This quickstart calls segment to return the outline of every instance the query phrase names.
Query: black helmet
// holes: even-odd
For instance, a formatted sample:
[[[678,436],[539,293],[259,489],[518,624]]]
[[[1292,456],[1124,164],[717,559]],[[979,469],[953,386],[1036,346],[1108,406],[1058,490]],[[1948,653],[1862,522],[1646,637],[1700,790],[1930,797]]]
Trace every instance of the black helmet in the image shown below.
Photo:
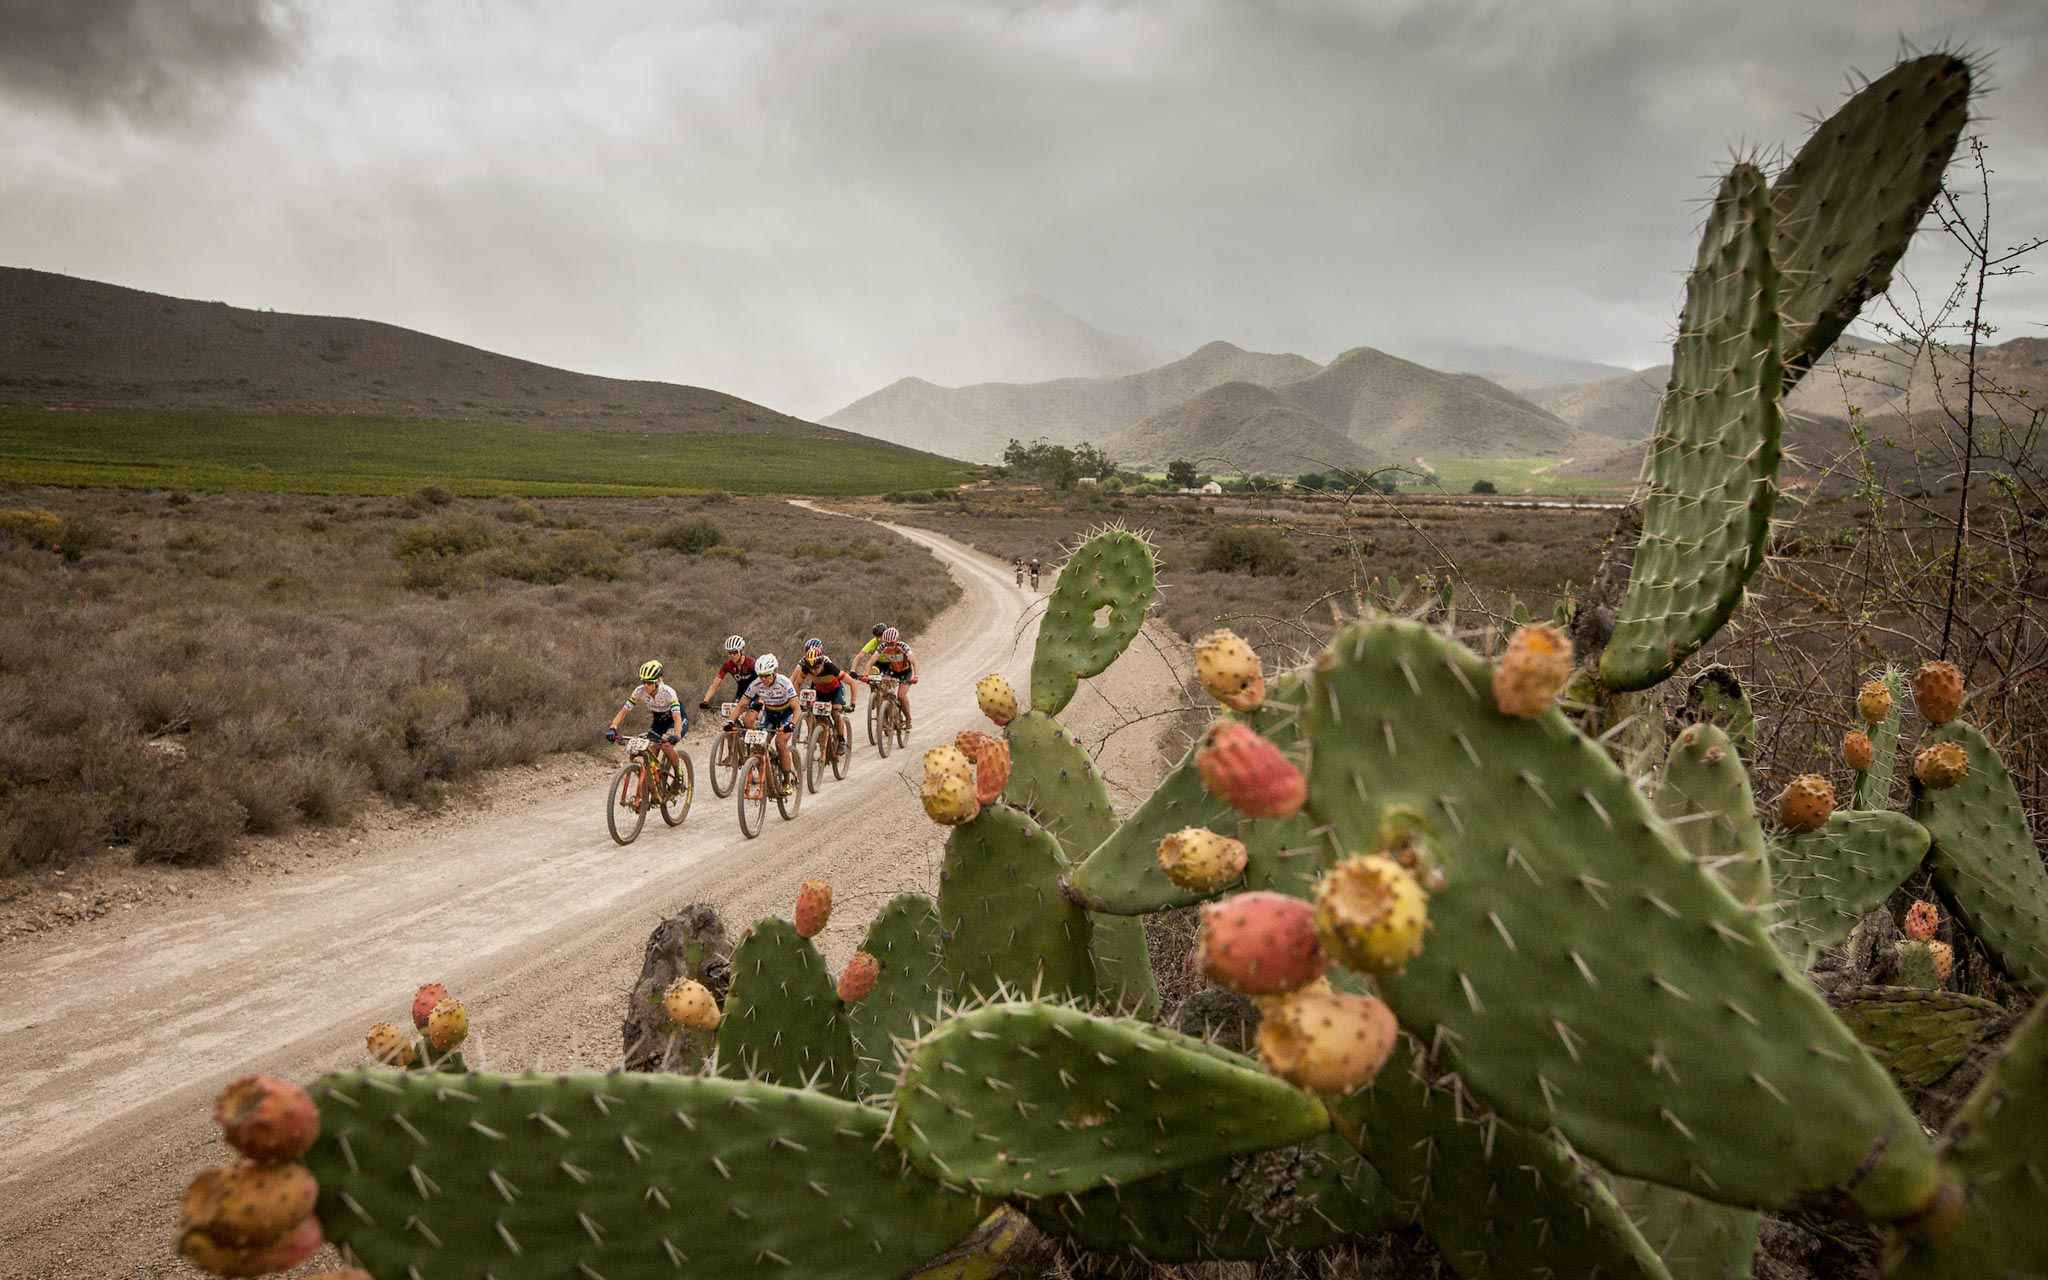
[[[878,622],[873,626],[871,634],[875,637],[880,638],[887,628],[887,624]]]

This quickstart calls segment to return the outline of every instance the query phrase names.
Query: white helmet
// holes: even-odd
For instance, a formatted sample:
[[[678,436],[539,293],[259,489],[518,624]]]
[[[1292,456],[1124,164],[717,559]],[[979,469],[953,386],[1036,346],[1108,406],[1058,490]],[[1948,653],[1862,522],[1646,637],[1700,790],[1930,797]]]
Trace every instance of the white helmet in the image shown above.
[[[763,654],[756,659],[754,671],[757,676],[765,677],[775,675],[779,668],[779,662],[774,654]]]
[[[742,651],[746,646],[746,642],[742,636],[735,634],[727,637],[723,644],[724,652],[735,653]]]

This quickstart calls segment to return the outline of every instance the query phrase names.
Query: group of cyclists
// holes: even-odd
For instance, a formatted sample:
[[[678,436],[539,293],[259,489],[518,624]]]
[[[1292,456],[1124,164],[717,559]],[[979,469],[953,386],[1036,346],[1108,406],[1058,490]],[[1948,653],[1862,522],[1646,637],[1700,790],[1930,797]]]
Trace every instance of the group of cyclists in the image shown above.
[[[1022,587],[1027,569],[1027,560],[1021,556],[1014,556],[1013,561],[1016,585]],[[1031,557],[1028,561],[1028,569],[1031,585],[1034,590],[1038,588],[1041,568],[1039,558]]]
[[[852,685],[886,677],[888,694],[901,709],[904,728],[911,722],[908,687],[918,682],[918,663],[914,652],[894,626],[877,622],[849,672],[828,656],[822,638],[806,639],[794,674],[784,672],[774,653],[750,654],[745,638],[736,634],[724,639],[723,659],[699,700],[699,710],[709,710],[720,687],[728,678],[734,682],[734,714],[721,731],[761,728],[769,734],[781,772],[773,784],[783,794],[797,776],[790,745],[803,689],[808,686],[818,703],[831,708],[835,730],[849,743],[846,716],[858,709]],[[681,772],[677,746],[689,729],[689,717],[675,690],[665,682],[663,662],[655,658],[640,666],[637,683],[603,734],[608,742],[618,742],[620,726],[634,709],[643,706],[652,714],[645,738],[658,745],[671,768]]]

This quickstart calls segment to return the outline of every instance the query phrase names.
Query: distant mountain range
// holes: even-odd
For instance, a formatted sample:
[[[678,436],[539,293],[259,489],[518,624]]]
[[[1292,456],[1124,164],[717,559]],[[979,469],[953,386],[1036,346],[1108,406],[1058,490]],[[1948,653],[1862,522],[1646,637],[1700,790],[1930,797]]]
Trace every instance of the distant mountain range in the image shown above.
[[[189,300],[29,269],[0,267],[0,404],[92,408],[170,408],[497,421],[683,435],[734,434],[856,438],[847,433],[785,415],[730,395],[704,388],[584,375],[493,353],[392,325],[363,320],[278,313]]]
[[[1476,374],[1524,395],[1536,390],[1564,388],[1621,376],[1631,372],[1625,367],[1535,352],[1512,346],[1437,342],[1415,344],[1407,349],[1407,357],[1432,368]]]
[[[980,313],[961,317],[911,342],[896,365],[931,383],[951,387],[991,382],[1035,382],[1072,377],[1114,377],[1154,368],[1175,359],[1175,353],[1140,338],[1099,330],[1037,294],[1018,294]]]

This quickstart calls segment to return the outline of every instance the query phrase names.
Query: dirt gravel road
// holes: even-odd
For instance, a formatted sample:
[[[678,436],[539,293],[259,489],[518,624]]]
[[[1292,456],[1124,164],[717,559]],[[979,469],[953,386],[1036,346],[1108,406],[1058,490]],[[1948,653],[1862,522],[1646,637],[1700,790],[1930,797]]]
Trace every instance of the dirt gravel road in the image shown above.
[[[619,1055],[618,1023],[650,929],[688,901],[711,901],[735,930],[762,914],[789,912],[799,881],[816,874],[834,882],[838,905],[822,943],[835,966],[851,953],[879,905],[905,889],[935,890],[943,838],[919,813],[914,791],[920,750],[981,721],[972,695],[975,679],[996,669],[1024,688],[1035,621],[1032,592],[1015,588],[1006,565],[924,530],[896,529],[946,562],[966,592],[918,642],[922,670],[911,749],[882,761],[863,743],[848,778],[807,799],[793,823],[771,816],[760,840],[741,839],[732,803],[713,797],[700,772],[707,752],[701,719],[687,742],[700,764],[697,804],[680,830],[652,821],[635,845],[619,848],[605,834],[601,809],[607,764],[592,763],[589,788],[500,808],[457,830],[392,832],[344,862],[257,880],[202,900],[179,900],[0,948],[0,1277],[190,1276],[170,1248],[177,1196],[193,1171],[227,1158],[207,1117],[210,1098],[226,1080],[256,1070],[299,1079],[362,1060],[361,1032],[374,1021],[402,1019],[418,983],[444,981],[471,1007],[471,1061],[491,1069],[606,1069]],[[1156,635],[1087,687],[1064,718],[1090,741],[1138,710],[1156,708],[1177,698],[1169,644]],[[1104,765],[1124,788],[1148,786],[1161,766],[1141,726],[1114,737]]]

